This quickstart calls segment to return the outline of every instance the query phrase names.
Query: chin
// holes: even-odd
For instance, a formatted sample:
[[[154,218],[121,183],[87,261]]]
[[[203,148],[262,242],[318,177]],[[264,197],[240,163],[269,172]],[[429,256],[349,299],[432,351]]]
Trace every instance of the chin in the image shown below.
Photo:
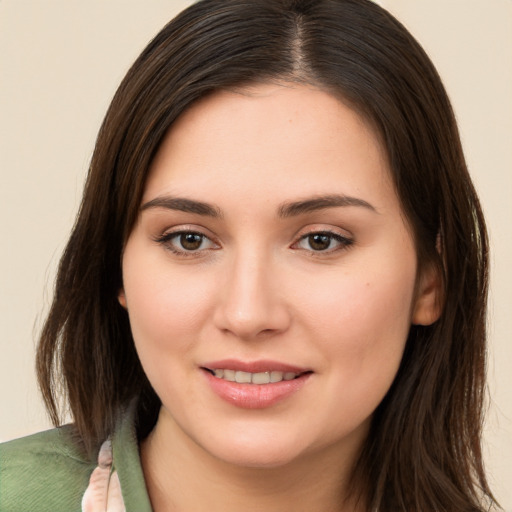
[[[304,445],[296,440],[290,438],[284,439],[280,436],[268,436],[261,437],[253,436],[251,440],[245,435],[237,439],[233,436],[225,436],[219,439],[210,438],[207,443],[202,444],[202,448],[216,458],[221,460],[228,464],[240,467],[251,468],[270,469],[285,466],[297,460],[301,459],[307,450]]]
[[[245,446],[238,449],[234,449],[227,453],[217,454],[225,463],[242,468],[259,469],[271,469],[286,466],[301,457],[296,453],[290,453],[279,448],[266,447],[263,449],[260,447],[249,447]]]

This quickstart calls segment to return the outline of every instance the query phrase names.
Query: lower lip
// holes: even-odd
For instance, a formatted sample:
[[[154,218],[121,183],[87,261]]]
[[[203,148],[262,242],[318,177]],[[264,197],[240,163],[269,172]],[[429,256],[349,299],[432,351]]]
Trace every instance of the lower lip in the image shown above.
[[[275,404],[282,401],[299,391],[309,378],[311,374],[304,374],[292,380],[265,384],[251,384],[232,382],[216,377],[204,369],[203,371],[212,390],[221,398],[227,402],[238,407],[246,409],[261,409],[273,406]]]

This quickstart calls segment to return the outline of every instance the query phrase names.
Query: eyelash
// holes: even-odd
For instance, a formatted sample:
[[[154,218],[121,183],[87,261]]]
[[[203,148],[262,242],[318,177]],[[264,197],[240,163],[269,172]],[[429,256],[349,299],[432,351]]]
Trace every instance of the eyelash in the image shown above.
[[[327,230],[323,230],[319,231],[312,231],[300,237],[299,240],[292,245],[293,248],[302,242],[316,236],[327,237],[329,238],[329,247],[333,241],[337,242],[337,247],[333,248],[330,247],[324,250],[318,250],[301,248],[299,249],[311,252],[315,256],[320,256],[334,253],[339,251],[348,249],[354,242],[353,239],[343,236],[335,232]]]
[[[309,252],[315,256],[320,256],[334,253],[348,248],[354,243],[353,239],[349,238],[328,230],[322,230],[320,231],[313,231],[301,236],[297,241],[292,244],[291,248],[299,250],[303,250]],[[201,238],[200,246],[204,241],[208,241],[213,245],[218,245],[204,234],[198,231],[182,229],[182,230],[166,233],[156,238],[155,241],[165,247],[166,249],[179,256],[186,257],[198,257],[205,251],[217,250],[216,248],[196,249],[186,250],[188,249],[178,249],[173,241],[178,238],[189,235]],[[314,250],[310,244],[310,249],[298,247],[300,243],[316,236],[328,237],[329,246],[326,250]],[[338,245],[334,248],[330,247],[334,240]]]
[[[201,237],[201,246],[206,239],[213,245],[218,245],[209,238],[209,237],[202,233],[197,231],[182,229],[182,230],[166,233],[156,238],[155,241],[165,247],[166,249],[179,256],[186,257],[195,257],[200,256],[203,251],[208,250],[217,250],[214,248],[190,250],[182,249],[178,249],[172,240],[188,235]]]

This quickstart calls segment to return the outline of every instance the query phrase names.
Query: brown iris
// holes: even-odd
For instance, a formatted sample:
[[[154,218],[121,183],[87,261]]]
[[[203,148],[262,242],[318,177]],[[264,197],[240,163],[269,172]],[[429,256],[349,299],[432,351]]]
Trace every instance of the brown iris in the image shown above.
[[[203,240],[203,236],[198,234],[192,233],[183,233],[180,237],[180,243],[183,248],[190,251],[197,250],[199,249],[201,245]]]
[[[330,245],[332,237],[327,234],[314,234],[308,236],[308,242],[311,248],[314,250],[320,251],[328,249]]]

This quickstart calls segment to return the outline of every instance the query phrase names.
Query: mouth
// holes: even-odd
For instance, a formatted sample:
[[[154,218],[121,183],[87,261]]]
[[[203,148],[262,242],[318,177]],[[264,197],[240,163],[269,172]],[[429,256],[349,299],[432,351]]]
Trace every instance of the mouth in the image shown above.
[[[215,394],[228,403],[242,409],[265,409],[290,399],[304,387],[314,372],[311,369],[271,360],[261,360],[249,362],[236,359],[225,359],[216,361],[205,362],[200,368],[210,388]]]
[[[313,372],[286,365],[273,364],[265,366],[261,363],[246,364],[238,362],[230,365],[227,361],[222,364],[210,364],[200,367],[212,391],[222,399],[230,404],[243,409],[263,409],[271,407],[290,398],[305,386]]]
[[[212,368],[202,367],[202,369],[208,372],[216,378],[230,382],[235,382],[241,384],[246,384],[263,385],[273,383],[278,383],[284,381],[289,381],[297,379],[304,375],[312,373],[311,371],[305,371],[299,372],[271,370],[259,372],[250,372],[225,368]]]

